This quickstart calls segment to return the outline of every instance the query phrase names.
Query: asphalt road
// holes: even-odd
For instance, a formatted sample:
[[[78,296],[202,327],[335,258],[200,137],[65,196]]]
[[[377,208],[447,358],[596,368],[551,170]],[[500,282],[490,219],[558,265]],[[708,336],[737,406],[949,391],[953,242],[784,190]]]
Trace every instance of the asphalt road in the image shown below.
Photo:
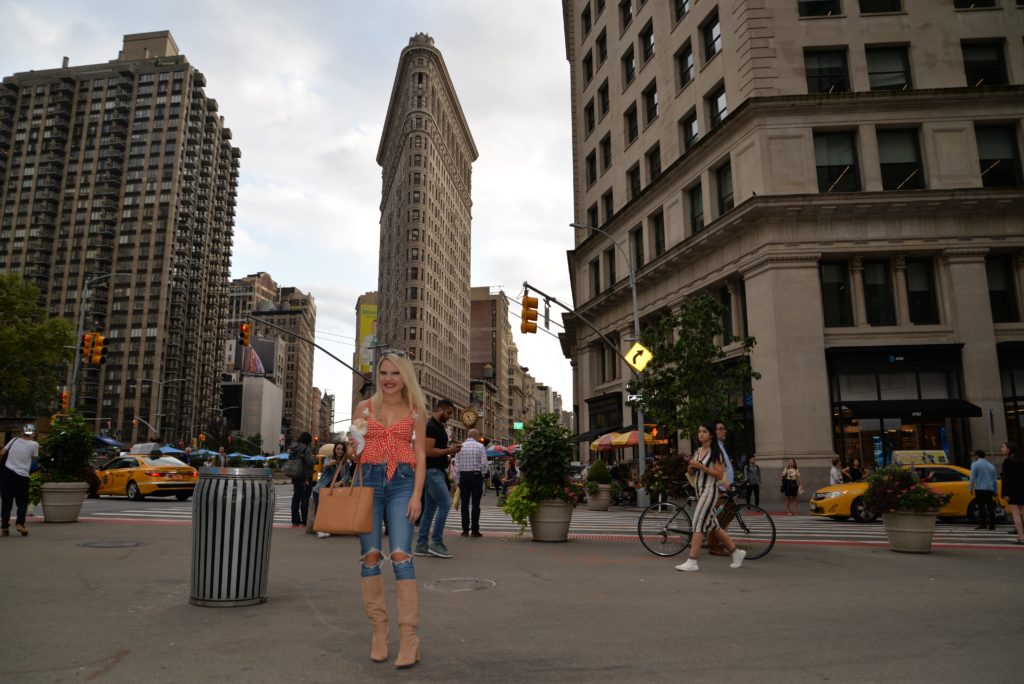
[[[654,558],[635,543],[584,538],[564,544],[542,544],[492,536],[481,539],[451,538],[454,559],[415,558],[421,593],[422,663],[404,673],[368,660],[369,632],[359,593],[356,539],[317,539],[298,530],[275,528],[272,539],[269,602],[245,608],[200,608],[189,605],[190,526],[111,521],[62,525],[30,524],[30,537],[0,538],[0,681],[21,684],[41,682],[333,682],[338,681],[547,682],[595,679],[628,682],[964,682],[1018,682],[1024,666],[1024,650],[1020,649],[1024,554],[1015,549],[937,549],[930,555],[897,554],[878,547],[783,544],[765,558],[731,571],[725,559],[703,557],[701,573],[676,573],[673,559]],[[478,579],[484,589],[456,592],[438,590],[460,578]],[[392,572],[384,568],[390,604],[394,606]],[[397,647],[397,629],[392,626],[392,651]]]

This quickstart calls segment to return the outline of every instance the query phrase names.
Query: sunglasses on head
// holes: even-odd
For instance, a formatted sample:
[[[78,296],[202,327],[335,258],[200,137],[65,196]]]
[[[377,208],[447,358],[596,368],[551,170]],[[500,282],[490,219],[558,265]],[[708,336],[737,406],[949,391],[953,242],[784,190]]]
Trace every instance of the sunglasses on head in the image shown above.
[[[385,349],[381,351],[381,357],[388,355],[405,358],[407,356],[407,352],[405,350],[397,349]]]

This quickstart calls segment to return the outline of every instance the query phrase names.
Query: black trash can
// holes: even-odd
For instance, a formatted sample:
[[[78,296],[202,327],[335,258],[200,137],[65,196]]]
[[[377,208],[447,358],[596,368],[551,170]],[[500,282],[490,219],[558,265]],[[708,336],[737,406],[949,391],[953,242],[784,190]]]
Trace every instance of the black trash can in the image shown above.
[[[271,469],[206,467],[199,470],[199,477],[193,498],[192,561],[190,603],[198,606],[230,607],[251,605],[267,601],[268,572],[275,497]]]

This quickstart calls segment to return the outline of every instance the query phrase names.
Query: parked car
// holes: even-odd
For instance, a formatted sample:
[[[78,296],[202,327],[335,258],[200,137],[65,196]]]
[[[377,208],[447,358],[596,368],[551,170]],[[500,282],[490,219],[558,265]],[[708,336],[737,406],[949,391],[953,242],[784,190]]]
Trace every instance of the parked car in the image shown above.
[[[100,481],[99,495],[125,496],[138,502],[148,496],[174,496],[180,501],[185,501],[192,495],[198,479],[198,470],[171,456],[128,454],[113,459],[98,468],[95,472]]]
[[[970,470],[950,464],[916,464],[911,466],[923,481],[937,491],[951,495],[950,501],[940,509],[938,518],[950,520],[965,517],[975,523],[977,518],[977,508],[973,495],[969,491]],[[824,487],[816,491],[810,500],[809,505],[811,515],[827,517],[837,520],[844,520],[850,517],[859,522],[869,522],[877,518],[864,509],[863,495],[867,488],[865,480]],[[1003,517],[1006,513],[1001,508],[1007,505],[1001,497],[1001,481],[997,481],[997,517]]]

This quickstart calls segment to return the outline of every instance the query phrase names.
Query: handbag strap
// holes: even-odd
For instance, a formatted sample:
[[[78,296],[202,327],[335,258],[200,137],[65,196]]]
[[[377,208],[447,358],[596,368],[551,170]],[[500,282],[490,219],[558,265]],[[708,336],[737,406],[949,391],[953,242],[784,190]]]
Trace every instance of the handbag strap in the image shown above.
[[[353,475],[351,486],[363,486],[361,485],[363,480],[362,475],[361,459],[357,459],[355,462],[355,466],[356,474]],[[333,489],[337,481],[339,475],[345,467],[343,462],[337,465],[334,475],[328,487],[328,488]],[[356,477],[358,476],[359,481],[358,485],[356,483]]]

